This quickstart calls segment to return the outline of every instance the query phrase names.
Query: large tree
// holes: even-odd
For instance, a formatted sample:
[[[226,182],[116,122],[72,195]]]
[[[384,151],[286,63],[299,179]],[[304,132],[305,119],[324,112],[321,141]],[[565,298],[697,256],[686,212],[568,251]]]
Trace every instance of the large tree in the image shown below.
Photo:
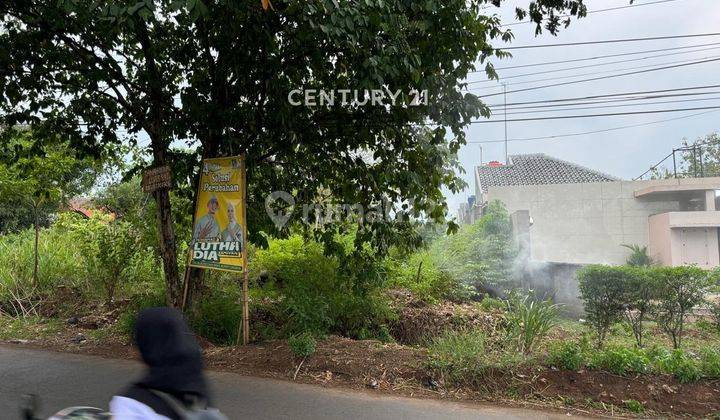
[[[4,15],[0,29],[0,91],[6,124],[31,123],[36,129],[69,134],[78,150],[97,154],[105,144],[148,137],[154,166],[171,164],[178,183],[194,179],[199,157],[247,153],[249,188],[249,225],[251,236],[273,227],[262,206],[266,194],[277,189],[293,192],[304,201],[311,201],[319,191],[329,191],[340,201],[369,207],[385,201],[409,204],[410,214],[442,222],[448,211],[440,188],[457,191],[464,185],[456,174],[453,157],[465,140],[464,127],[472,120],[490,113],[476,96],[463,92],[461,82],[490,56],[504,55],[495,48],[513,37],[492,11],[502,0],[275,0],[266,11],[267,1],[247,0],[125,0],[2,0]],[[292,106],[287,96],[294,89],[383,89],[403,91],[402,106]],[[168,190],[155,192],[169,304],[179,303],[180,285]],[[572,16],[585,14],[584,0],[534,0],[516,14],[554,33]],[[408,235],[397,235],[408,224],[377,221],[360,226],[356,244],[371,242],[380,249]],[[430,99],[425,106],[406,106],[411,89],[428,90]],[[172,154],[171,142],[184,139],[195,149],[191,154]],[[323,238],[333,238],[332,229]]]

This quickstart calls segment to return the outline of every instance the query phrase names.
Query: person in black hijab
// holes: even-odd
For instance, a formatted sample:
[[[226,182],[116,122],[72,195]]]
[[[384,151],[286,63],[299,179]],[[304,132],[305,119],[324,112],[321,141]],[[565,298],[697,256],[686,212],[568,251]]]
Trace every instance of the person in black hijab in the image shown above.
[[[175,309],[164,307],[143,309],[138,315],[134,333],[136,344],[147,367],[145,375],[138,381],[131,385],[111,401],[110,406],[115,418],[122,419],[127,418],[148,420],[163,419],[180,420],[180,416],[167,400],[167,394],[188,407],[199,401],[209,404],[209,392],[204,374],[201,349],[193,333],[188,326],[182,313]]]

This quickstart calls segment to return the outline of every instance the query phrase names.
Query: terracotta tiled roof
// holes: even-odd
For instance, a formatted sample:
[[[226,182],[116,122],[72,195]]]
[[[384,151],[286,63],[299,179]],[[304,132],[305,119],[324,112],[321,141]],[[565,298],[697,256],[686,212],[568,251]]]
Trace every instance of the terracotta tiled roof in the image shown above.
[[[487,192],[488,186],[505,186],[551,184],[605,182],[618,181],[619,178],[572,163],[543,154],[522,154],[510,156],[510,164],[501,166],[482,166],[476,167],[476,180],[479,181],[483,192]]]

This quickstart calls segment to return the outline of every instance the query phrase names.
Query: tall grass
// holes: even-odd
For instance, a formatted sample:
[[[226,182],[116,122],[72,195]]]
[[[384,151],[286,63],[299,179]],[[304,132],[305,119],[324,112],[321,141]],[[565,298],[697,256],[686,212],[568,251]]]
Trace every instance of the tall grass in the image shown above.
[[[533,350],[538,342],[540,342],[556,324],[558,317],[558,305],[549,301],[544,301],[536,300],[532,294],[521,295],[517,294],[513,294],[508,302],[508,310],[507,315],[509,336],[516,344],[518,351],[526,355],[530,354]]]
[[[90,279],[91,275],[82,253],[74,240],[55,229],[42,229],[39,242],[39,260],[38,287],[39,291],[47,291],[59,283],[69,286],[76,287],[86,285]],[[31,229],[15,234],[7,235],[0,237],[0,301],[9,298],[11,291],[26,290],[31,289],[34,253],[33,248],[34,237]]]
[[[471,330],[469,331],[448,331],[443,335],[435,339],[428,348],[428,367],[446,381],[456,384],[473,384],[480,380],[486,372],[488,367],[486,360],[486,336],[481,330]]]
[[[28,315],[28,311],[20,309],[23,300],[29,306],[54,292],[60,286],[69,287],[91,298],[100,297],[109,272],[97,257],[99,250],[98,233],[106,228],[106,221],[98,219],[84,219],[72,214],[62,214],[52,226],[41,230],[38,244],[39,268],[37,285],[33,285],[34,232],[30,229],[14,234],[0,236],[0,309],[13,315]],[[161,283],[161,267],[151,249],[146,249],[135,252],[126,258],[123,267],[126,283],[134,285],[136,289],[149,290]],[[114,244],[103,244],[106,248]]]

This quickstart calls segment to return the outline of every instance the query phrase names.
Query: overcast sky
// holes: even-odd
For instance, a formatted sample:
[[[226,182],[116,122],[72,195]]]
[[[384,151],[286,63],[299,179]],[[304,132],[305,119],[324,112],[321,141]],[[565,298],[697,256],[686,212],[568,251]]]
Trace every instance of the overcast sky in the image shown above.
[[[557,139],[514,142],[508,142],[509,154],[543,153],[593,168],[624,179],[635,178],[666,155],[685,138],[692,139],[720,130],[720,110],[699,116],[646,126],[603,133]],[[515,38],[511,45],[527,45],[720,32],[720,0],[676,0],[664,3],[591,14],[573,23],[556,37],[546,34],[535,37],[533,24],[511,26]],[[720,61],[709,63],[579,84],[508,94],[507,102],[533,101],[612,93],[667,89],[692,86],[720,84]],[[492,61],[499,67],[534,63],[720,42],[720,36],[581,46],[513,50],[513,58]],[[702,111],[687,111],[671,113],[508,123],[508,138],[512,139],[590,131],[680,117]],[[720,48],[676,55],[671,52],[657,58],[518,78],[508,79],[508,90],[564,81],[560,80],[513,85],[517,82],[627,68],[720,57]],[[464,193],[448,196],[451,213],[456,214],[459,203],[473,193],[472,168],[480,163],[480,144],[468,144],[460,151],[460,160],[466,172],[463,176],[470,186]],[[720,99],[659,105],[575,111],[571,114],[679,108],[720,105]],[[473,124],[467,131],[468,142],[504,139],[503,124]],[[648,54],[549,66],[502,70],[498,72],[501,77],[589,64],[663,54]],[[505,159],[503,143],[482,144],[483,162]],[[587,0],[588,11],[627,5],[630,0]],[[529,0],[515,0],[500,9],[490,9],[499,12],[505,22],[514,22],[514,5],[528,6]],[[499,86],[491,82],[470,85],[474,88]],[[502,103],[502,95],[486,99],[487,103]],[[472,91],[485,94],[500,92],[502,88]],[[477,74],[469,80],[483,80],[483,74]],[[636,0],[636,5],[658,0]],[[562,113],[546,113],[538,116],[560,115]]]

